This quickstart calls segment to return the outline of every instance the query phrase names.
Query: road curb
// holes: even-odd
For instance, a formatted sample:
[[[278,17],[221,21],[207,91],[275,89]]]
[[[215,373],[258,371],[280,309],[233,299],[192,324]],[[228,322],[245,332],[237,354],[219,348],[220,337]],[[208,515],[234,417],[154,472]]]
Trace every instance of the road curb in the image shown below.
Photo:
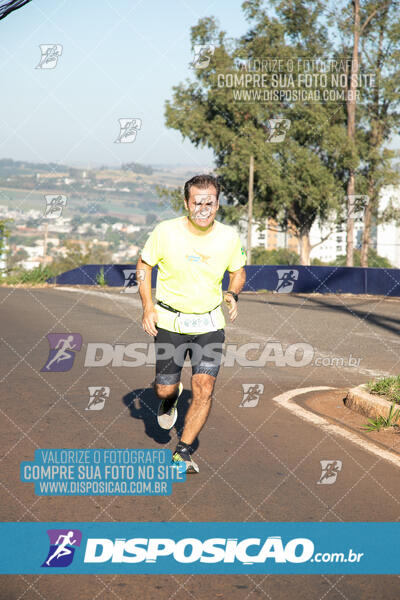
[[[376,418],[381,416],[386,418],[388,416],[392,403],[381,396],[369,393],[364,384],[363,384],[349,390],[345,399],[345,405],[352,410],[371,418]],[[400,417],[396,422],[400,424]]]

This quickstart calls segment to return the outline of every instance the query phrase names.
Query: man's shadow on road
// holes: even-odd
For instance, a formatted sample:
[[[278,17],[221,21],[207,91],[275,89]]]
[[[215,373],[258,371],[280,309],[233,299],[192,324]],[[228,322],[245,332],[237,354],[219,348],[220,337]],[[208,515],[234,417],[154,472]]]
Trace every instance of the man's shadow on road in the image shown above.
[[[189,407],[190,391],[184,389],[177,403],[178,415],[177,420],[174,426],[171,430],[165,430],[159,427],[157,420],[157,413],[160,400],[157,397],[153,388],[140,388],[131,391],[122,398],[124,404],[129,408],[131,417],[143,421],[146,435],[154,440],[157,444],[168,444],[171,440],[171,433],[174,428],[179,439],[183,430],[185,417]],[[192,452],[198,449],[199,443],[198,437],[191,445]]]

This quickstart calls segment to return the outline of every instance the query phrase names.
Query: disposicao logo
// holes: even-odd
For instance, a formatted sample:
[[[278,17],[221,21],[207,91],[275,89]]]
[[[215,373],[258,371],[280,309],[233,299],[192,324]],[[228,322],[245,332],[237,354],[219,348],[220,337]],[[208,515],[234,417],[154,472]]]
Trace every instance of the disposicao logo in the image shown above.
[[[47,557],[41,566],[46,568],[59,567],[67,567],[72,563],[74,556],[75,548],[80,546],[82,538],[82,534],[80,530],[74,529],[51,529],[46,531],[49,537],[50,545]]]
[[[197,538],[184,538],[177,541],[169,538],[134,538],[130,539],[118,538],[114,540],[106,538],[91,538],[87,540],[84,563],[104,563],[110,561],[114,563],[156,563],[159,557],[172,557],[176,562],[183,563],[233,563],[237,561],[247,565],[258,563],[263,563],[269,558],[278,563],[302,563],[308,561],[313,556],[314,548],[313,542],[307,538],[293,538],[284,545],[280,536],[270,536],[263,541],[261,538],[247,538],[240,541],[236,538],[210,538],[203,541]]]

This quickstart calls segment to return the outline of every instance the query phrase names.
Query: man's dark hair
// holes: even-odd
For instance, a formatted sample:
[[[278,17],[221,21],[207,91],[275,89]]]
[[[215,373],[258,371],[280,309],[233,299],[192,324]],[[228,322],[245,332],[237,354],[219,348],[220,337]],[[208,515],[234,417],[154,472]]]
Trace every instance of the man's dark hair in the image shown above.
[[[217,178],[211,175],[205,174],[197,175],[193,177],[185,183],[184,188],[184,195],[187,202],[190,196],[190,190],[192,186],[200,188],[206,188],[211,185],[215,187],[216,191],[217,201],[220,193],[220,185]]]

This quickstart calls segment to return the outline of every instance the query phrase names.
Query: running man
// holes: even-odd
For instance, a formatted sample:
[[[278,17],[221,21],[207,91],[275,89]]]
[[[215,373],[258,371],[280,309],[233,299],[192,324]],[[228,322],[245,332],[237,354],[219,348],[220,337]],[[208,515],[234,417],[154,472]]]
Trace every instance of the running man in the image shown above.
[[[73,335],[70,335],[66,338],[60,338],[60,339],[55,347],[58,351],[48,363],[46,366],[47,371],[54,362],[58,363],[63,360],[71,359],[71,355],[66,351],[71,350],[75,350],[73,349],[77,347],[71,343],[74,339]]]
[[[184,188],[184,204],[188,215],[160,222],[150,235],[144,247],[136,269],[144,269],[145,276],[139,287],[143,308],[142,324],[144,331],[155,338],[156,365],[155,391],[160,401],[157,418],[160,427],[171,430],[177,419],[177,403],[183,387],[180,381],[183,363],[187,352],[192,363],[192,400],[186,416],[183,432],[173,455],[173,462],[184,462],[187,473],[196,473],[200,470],[191,457],[190,448],[206,421],[211,408],[211,399],[221,360],[225,321],[221,306],[222,300],[227,304],[230,320],[234,321],[237,316],[238,295],[245,283],[245,253],[241,246],[240,238],[234,229],[215,220],[219,204],[220,186],[216,178],[210,175],[198,175],[186,182]],[[152,300],[151,287],[151,270],[157,264],[156,306]],[[226,269],[230,278],[228,291],[223,294],[221,283]]]
[[[293,285],[296,281],[293,270],[290,270],[290,271],[283,274],[281,280],[281,281],[277,287],[276,292],[280,292],[283,288],[288,287],[293,287]]]
[[[45,217],[53,214],[59,212],[60,208],[62,209],[63,208],[65,204],[62,196],[60,194],[59,196],[51,198],[50,202],[49,203],[46,207],[45,213],[44,215]]]
[[[69,531],[68,534],[64,535],[61,534],[58,538],[56,542],[57,547],[55,551],[51,557],[45,562],[49,566],[51,561],[55,558],[59,558],[66,555],[71,554],[71,550],[66,546],[70,545],[74,545],[76,542],[76,540],[70,539],[74,536],[73,531]]]
[[[95,390],[89,402],[87,409],[91,409],[94,405],[101,403],[105,403],[106,397],[107,399],[106,389],[107,388],[103,387],[100,389]]]

